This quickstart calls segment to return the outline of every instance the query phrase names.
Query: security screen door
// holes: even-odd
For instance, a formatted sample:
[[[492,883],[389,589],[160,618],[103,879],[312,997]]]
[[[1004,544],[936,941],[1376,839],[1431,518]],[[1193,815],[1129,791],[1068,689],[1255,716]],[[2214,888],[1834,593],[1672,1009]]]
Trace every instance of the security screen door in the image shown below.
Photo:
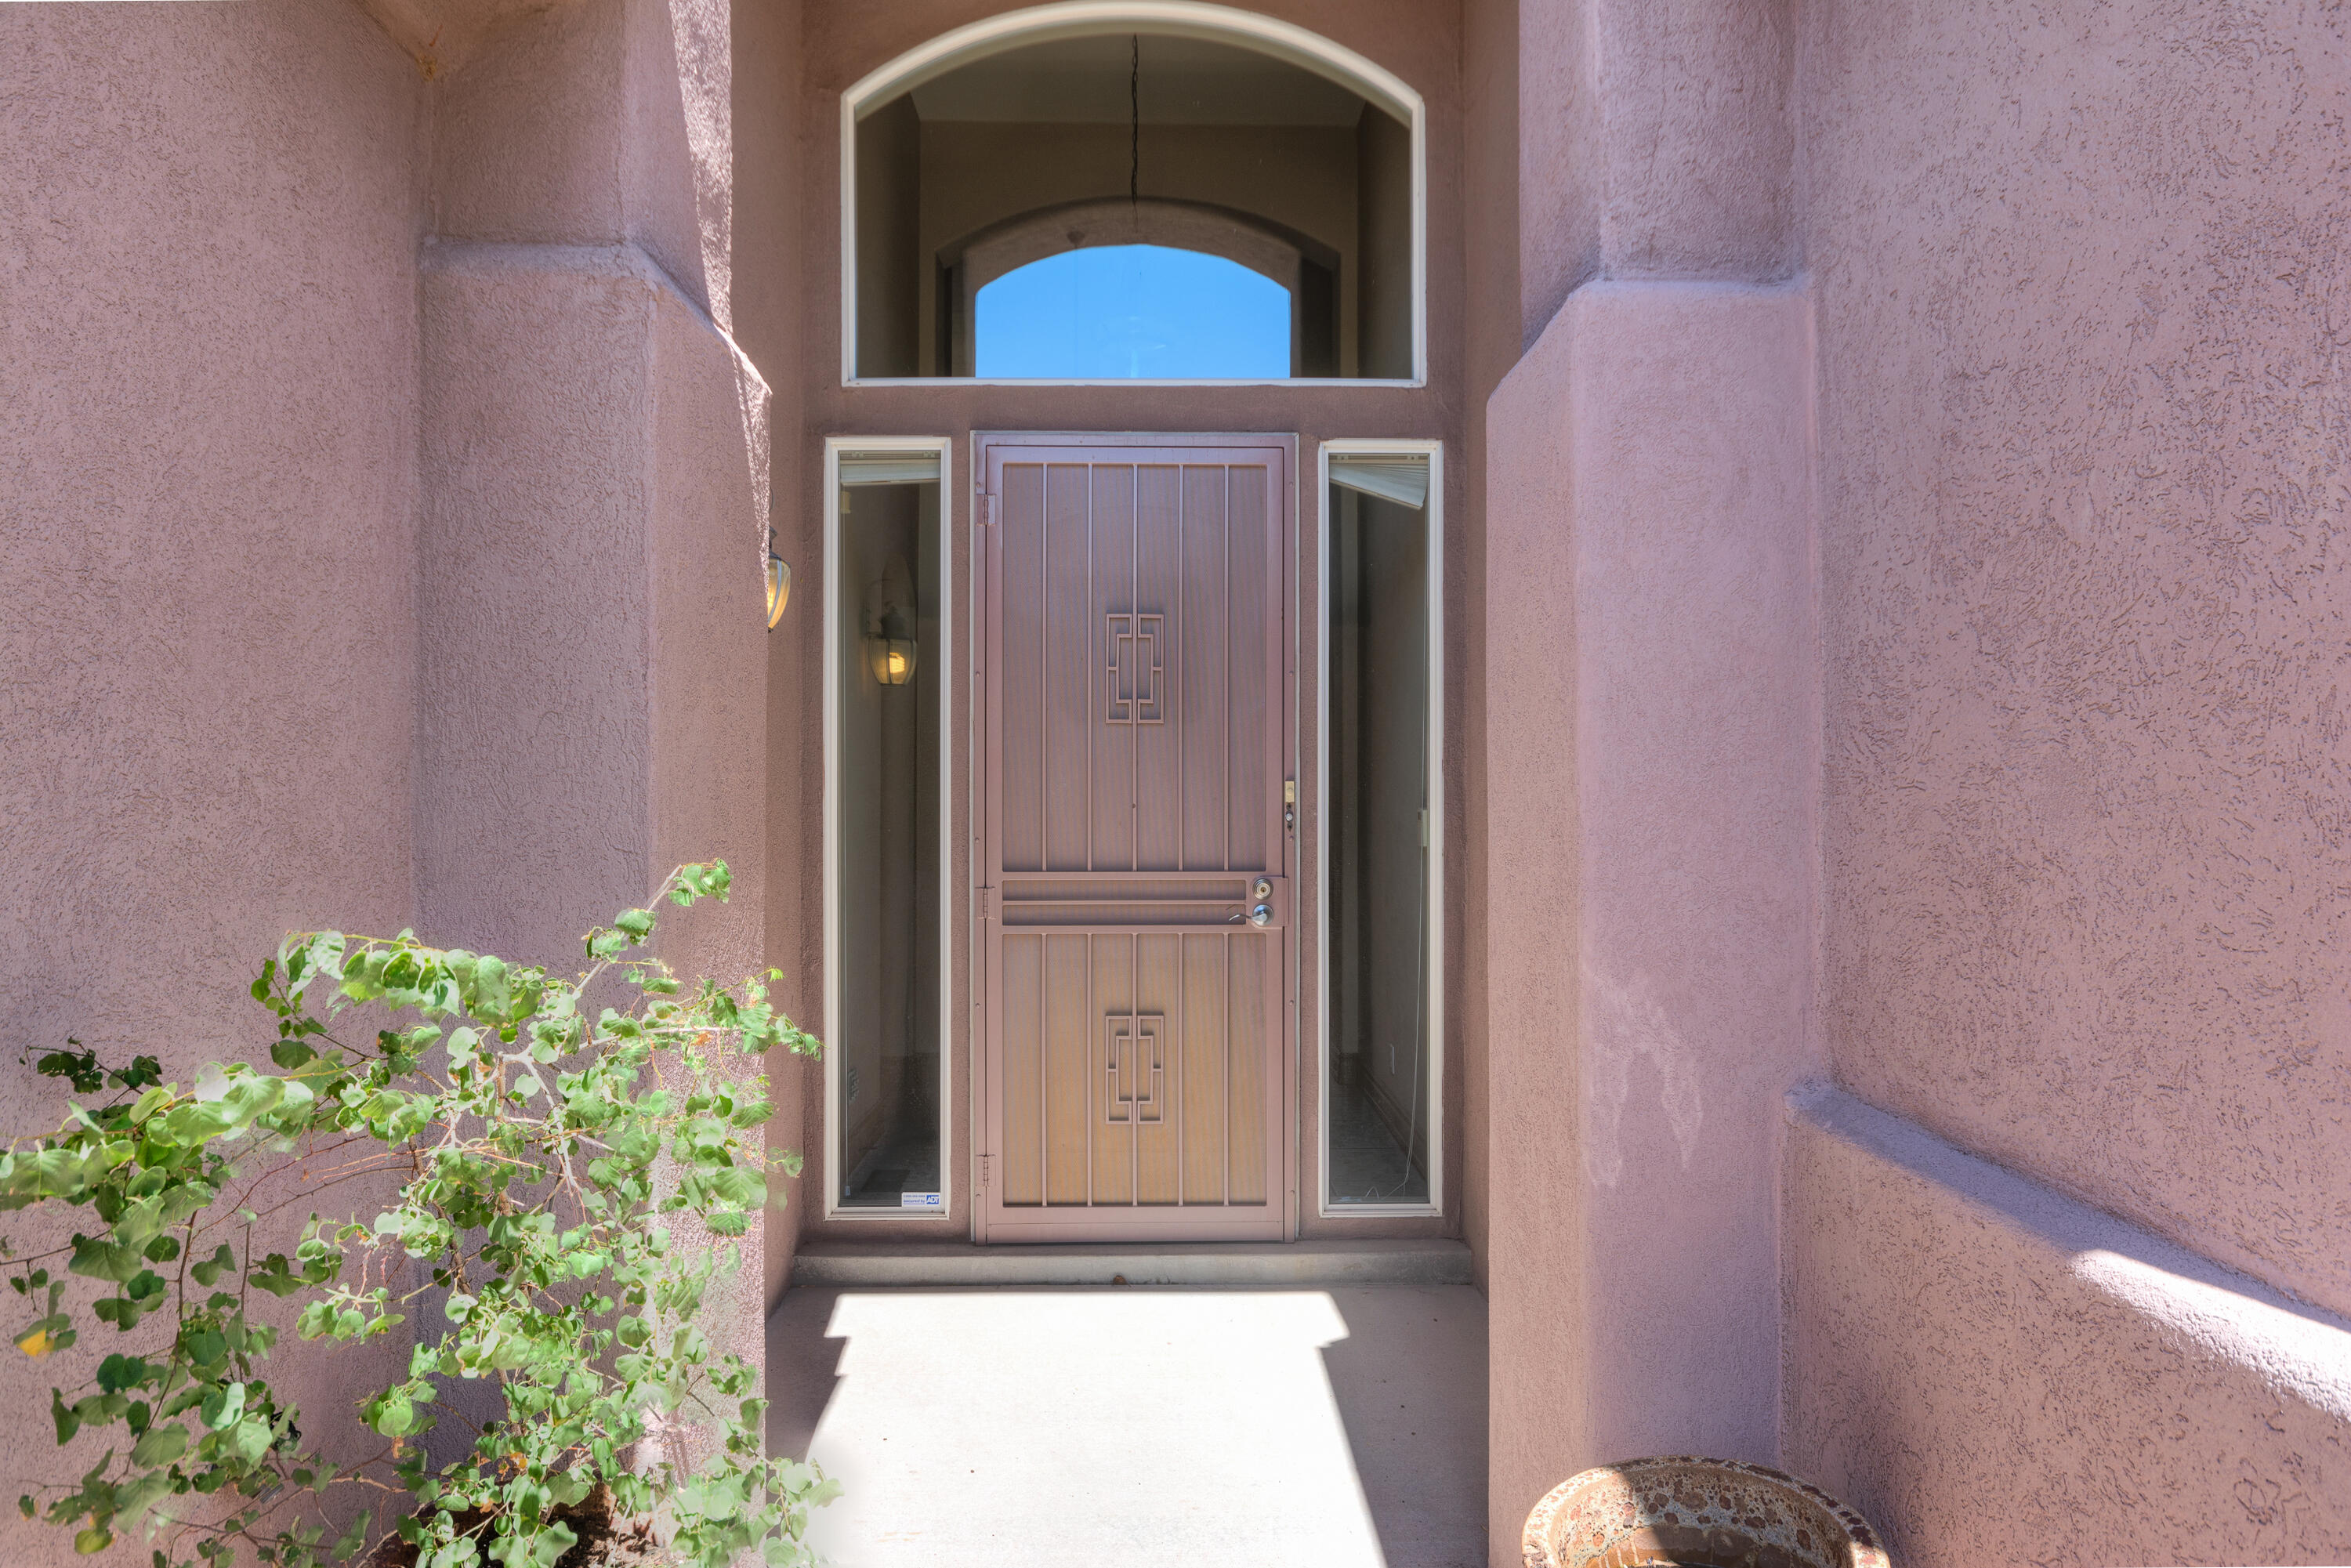
[[[982,1239],[1283,1239],[1289,1228],[1287,1060],[1293,807],[1287,800],[1291,676],[1285,617],[1291,455],[1287,442],[1186,436],[1185,445],[1138,444],[1134,437],[980,436],[984,711],[978,932],[984,975],[980,1219]]]

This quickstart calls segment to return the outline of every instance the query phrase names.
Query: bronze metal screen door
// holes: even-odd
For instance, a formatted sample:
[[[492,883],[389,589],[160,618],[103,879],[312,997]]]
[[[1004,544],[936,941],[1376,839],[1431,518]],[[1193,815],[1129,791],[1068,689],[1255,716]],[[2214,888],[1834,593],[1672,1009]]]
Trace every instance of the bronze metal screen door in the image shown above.
[[[997,435],[979,438],[985,724],[977,927],[984,977],[980,1222],[982,1239],[1284,1239],[1290,1225],[1288,1081],[1291,810],[1286,797],[1291,683],[1285,615],[1291,457],[1286,443],[1189,437],[1183,446]]]

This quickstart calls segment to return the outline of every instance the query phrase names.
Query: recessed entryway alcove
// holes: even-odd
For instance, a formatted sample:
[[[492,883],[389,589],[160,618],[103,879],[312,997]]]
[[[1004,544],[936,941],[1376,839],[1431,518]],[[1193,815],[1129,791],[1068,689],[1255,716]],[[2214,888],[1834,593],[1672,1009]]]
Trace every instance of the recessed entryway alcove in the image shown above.
[[[823,630],[778,657],[832,747],[799,799],[821,805],[825,968],[830,1067],[801,1140],[813,1157],[771,1356],[778,1450],[813,1455],[852,1487],[818,1528],[844,1562],[939,1551],[925,1508],[962,1517],[950,1555],[990,1530],[1025,1560],[1056,1561],[1140,1528],[1169,1550],[1234,1561],[1226,1525],[1259,1528],[1248,1500],[1198,1537],[1187,1498],[1230,1468],[1224,1412],[1255,1400],[1268,1516],[1315,1533],[1332,1562],[1448,1563],[1481,1556],[1484,1304],[1470,1286],[1458,979],[1460,751],[1463,529],[1459,16],[1408,3],[960,5],[948,32],[933,0],[830,5],[808,39],[806,270],[841,288],[810,315],[798,549],[827,559]],[[1155,1392],[1102,1407],[1098,1427],[1054,1416],[1095,1354]],[[977,1445],[1069,1470],[1015,1509]],[[1147,1454],[1162,1496],[1134,1497],[1088,1456]],[[1250,1326],[1259,1307],[1318,1314],[1305,1341]],[[1026,360],[1006,355],[1006,303],[1027,312]],[[885,679],[901,629],[916,643],[904,686]],[[1126,1342],[1146,1323],[1176,1337],[1140,1357]],[[998,1327],[1028,1323],[1033,1357]]]
[[[811,214],[803,267],[840,281],[838,355],[799,390],[807,433],[803,552],[826,559],[824,631],[790,657],[830,739],[824,771],[799,787],[826,834],[800,840],[822,881],[823,1003],[832,1061],[800,1145],[823,1161],[799,1221],[802,1249],[1092,1244],[1461,1243],[1464,1055],[1450,1040],[1459,900],[1443,874],[1455,822],[1458,598],[1459,259],[1459,189],[1427,170],[1459,156],[1458,21],[1413,8],[1301,5],[1279,15],[1181,0],[1078,1],[998,13],[935,36],[914,3],[847,8],[810,35],[809,79],[850,84],[809,104]],[[1112,372],[992,374],[988,313],[1022,290],[1105,288],[1110,263],[1150,279],[1169,332],[1200,339],[1201,302],[1265,361],[1246,374],[1196,359],[1188,374],[1146,359]],[[873,673],[902,599],[914,661],[902,688]],[[936,455],[935,512],[923,479],[893,478],[890,452]]]

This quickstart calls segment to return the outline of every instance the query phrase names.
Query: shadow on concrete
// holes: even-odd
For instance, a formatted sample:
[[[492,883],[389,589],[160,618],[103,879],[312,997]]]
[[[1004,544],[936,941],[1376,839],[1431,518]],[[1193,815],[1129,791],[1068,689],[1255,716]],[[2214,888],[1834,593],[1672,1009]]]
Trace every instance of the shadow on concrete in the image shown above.
[[[767,1442],[768,1453],[805,1458],[817,1428],[842,1380],[839,1371],[846,1342],[827,1335],[837,1291],[789,1289],[766,1324],[766,1361],[768,1375]]]
[[[1468,1286],[1332,1288],[1329,1292],[1347,1326],[1348,1335],[1323,1347],[1322,1358],[1388,1568],[1483,1568],[1487,1562],[1488,1363],[1486,1307],[1482,1296]]]

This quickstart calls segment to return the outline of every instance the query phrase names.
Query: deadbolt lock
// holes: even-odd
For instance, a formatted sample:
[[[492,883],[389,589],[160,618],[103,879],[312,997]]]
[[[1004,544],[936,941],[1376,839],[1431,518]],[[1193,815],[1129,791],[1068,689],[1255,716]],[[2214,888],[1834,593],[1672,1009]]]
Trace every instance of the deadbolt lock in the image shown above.
[[[1269,900],[1271,896],[1273,890],[1270,879],[1259,876],[1253,884],[1252,897],[1260,901]]]

